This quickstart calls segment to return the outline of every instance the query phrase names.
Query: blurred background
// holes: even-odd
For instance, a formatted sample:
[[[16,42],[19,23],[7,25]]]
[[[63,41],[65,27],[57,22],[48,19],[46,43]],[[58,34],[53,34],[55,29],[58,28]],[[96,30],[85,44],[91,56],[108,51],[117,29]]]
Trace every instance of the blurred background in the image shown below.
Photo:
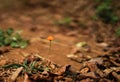
[[[11,27],[16,30],[21,30],[22,32],[23,37],[30,40],[31,44],[29,45],[27,49],[24,49],[24,52],[31,53],[41,53],[39,54],[54,61],[61,64],[65,64],[68,63],[77,67],[78,69],[78,63],[73,62],[66,57],[66,54],[73,53],[71,52],[75,45],[80,42],[83,41],[87,42],[91,47],[91,49],[96,50],[95,52],[91,52],[85,53],[91,56],[98,56],[95,54],[104,54],[103,48],[96,46],[99,43],[103,43],[105,44],[101,46],[109,45],[120,46],[119,38],[120,36],[120,7],[119,0],[114,0],[116,1],[110,0],[0,0],[0,27],[4,29]],[[49,46],[50,45],[42,40],[45,40],[49,35],[51,35],[55,37],[55,44],[53,44],[53,48],[52,55],[47,56]],[[61,62],[61,57],[63,60],[63,62]]]

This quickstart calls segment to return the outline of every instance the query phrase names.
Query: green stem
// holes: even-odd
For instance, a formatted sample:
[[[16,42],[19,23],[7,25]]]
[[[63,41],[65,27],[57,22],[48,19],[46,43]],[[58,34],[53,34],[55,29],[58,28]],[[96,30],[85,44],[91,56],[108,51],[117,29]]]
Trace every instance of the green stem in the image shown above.
[[[50,55],[51,51],[51,44],[52,40],[51,42],[50,40],[49,49],[48,55]]]

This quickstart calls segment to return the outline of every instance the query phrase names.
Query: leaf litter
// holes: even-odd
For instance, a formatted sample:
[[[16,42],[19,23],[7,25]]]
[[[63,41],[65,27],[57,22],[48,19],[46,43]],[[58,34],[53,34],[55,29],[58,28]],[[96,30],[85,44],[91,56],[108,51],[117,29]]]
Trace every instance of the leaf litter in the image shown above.
[[[24,81],[22,82],[51,82],[64,81],[71,80],[71,82],[73,81],[73,76],[75,76],[71,74],[73,74],[71,70],[70,69],[71,66],[70,65],[66,65],[62,66],[56,64],[49,60],[45,59],[44,58],[32,55],[27,56],[25,59],[24,59],[22,63],[9,63],[2,66],[1,67],[0,73],[1,73],[0,77],[2,78],[0,79],[4,81],[2,82],[6,82],[7,79],[7,82],[12,82],[10,81],[14,82],[17,81],[19,77],[23,77],[25,79],[23,79]],[[11,70],[15,69],[14,70],[14,71]],[[5,73],[6,75],[6,76],[4,75]]]
[[[8,60],[6,61],[1,61],[2,63],[0,67],[0,81],[3,82],[18,82],[22,80],[24,82],[120,82],[120,62],[120,58],[119,60],[120,54],[120,48],[118,47],[114,47],[116,48],[110,48],[112,49],[108,52],[110,53],[105,55],[95,57],[93,58],[89,57],[85,57],[85,55],[82,55],[78,57],[74,57],[74,61],[77,58],[80,62],[77,63],[82,63],[82,65],[80,69],[78,70],[72,70],[75,68],[70,65],[59,65],[53,62],[38,55],[32,54],[25,57],[20,63],[18,62],[8,62]],[[69,56],[70,58],[73,57],[73,56],[75,52],[74,51],[73,55]],[[82,61],[79,60],[83,59],[82,60]]]

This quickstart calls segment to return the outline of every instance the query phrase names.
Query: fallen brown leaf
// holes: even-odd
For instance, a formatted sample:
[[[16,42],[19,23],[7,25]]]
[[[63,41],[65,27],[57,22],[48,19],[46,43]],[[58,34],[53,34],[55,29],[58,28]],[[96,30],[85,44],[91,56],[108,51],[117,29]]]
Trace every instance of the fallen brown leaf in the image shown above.
[[[68,69],[69,71],[70,65],[66,65],[64,66],[57,70],[59,71],[55,72],[55,74],[59,75],[63,75]]]
[[[20,73],[23,69],[23,67],[18,68],[16,71],[15,71],[11,77],[11,81],[14,82],[15,82],[15,81]]]
[[[32,82],[29,78],[28,74],[26,72],[24,75],[24,81],[22,82]]]

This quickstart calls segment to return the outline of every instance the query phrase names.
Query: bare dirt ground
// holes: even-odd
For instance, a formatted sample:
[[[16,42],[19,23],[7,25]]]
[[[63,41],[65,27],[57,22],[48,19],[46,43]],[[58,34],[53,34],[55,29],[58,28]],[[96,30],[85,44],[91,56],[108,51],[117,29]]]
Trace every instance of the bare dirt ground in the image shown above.
[[[38,54],[55,62],[62,65],[67,64],[73,65],[75,68],[79,68],[80,66],[80,64],[70,60],[71,59],[68,59],[66,55],[70,54],[72,49],[74,48],[75,44],[81,41],[86,41],[92,45],[92,47],[96,47],[96,42],[92,40],[92,39],[90,35],[86,34],[88,35],[81,34],[79,30],[78,32],[77,29],[74,30],[73,31],[74,27],[70,27],[73,28],[72,30],[67,27],[63,26],[56,26],[54,23],[54,19],[59,19],[55,17],[63,17],[58,14],[54,14],[54,16],[52,13],[48,13],[49,11],[42,9],[32,9],[34,10],[29,10],[26,12],[12,13],[2,14],[1,19],[1,27],[4,29],[11,27],[15,29],[16,30],[22,30],[22,33],[23,37],[30,40],[30,45],[25,49],[11,49],[10,52],[6,53],[4,53],[3,58],[11,59],[15,59],[17,58],[21,59],[23,56],[23,54],[27,54],[34,53]],[[51,54],[48,55],[49,47],[49,41],[47,41],[47,37],[50,35],[54,36],[55,39],[53,43],[52,42],[52,47]],[[96,53],[91,52],[93,53],[88,53],[90,54],[89,55],[96,54]],[[99,49],[98,52],[99,54]],[[84,54],[87,55],[88,55],[88,54]],[[92,43],[90,42],[92,41]]]

